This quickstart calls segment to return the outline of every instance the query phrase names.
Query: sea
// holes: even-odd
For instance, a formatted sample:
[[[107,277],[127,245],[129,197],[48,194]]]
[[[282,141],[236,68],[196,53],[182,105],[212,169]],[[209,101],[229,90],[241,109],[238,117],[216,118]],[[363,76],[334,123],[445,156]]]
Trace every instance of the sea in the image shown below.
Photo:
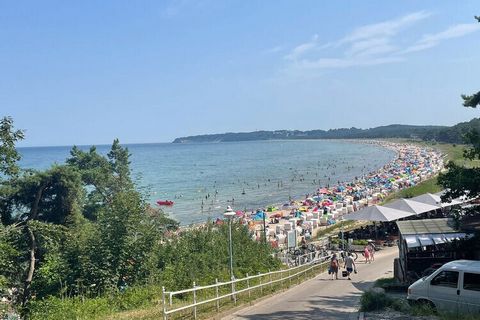
[[[271,205],[280,206],[292,199],[303,199],[308,194],[312,194],[319,187],[332,186],[340,182],[349,181],[380,168],[395,158],[395,152],[375,144],[360,143],[352,141],[312,140],[292,140],[272,141],[260,141],[174,144],[170,143],[140,144],[125,144],[131,155],[131,164],[132,176],[139,190],[154,207],[157,200],[174,200],[174,206],[162,207],[164,211],[184,225],[203,222],[220,217],[229,204],[234,210],[253,210]],[[62,164],[68,158],[71,147],[56,146],[54,147],[28,147],[18,149],[22,156],[20,164],[23,168],[46,169],[55,163]],[[107,155],[110,145],[97,145],[98,153]],[[78,146],[85,151],[91,146]]]

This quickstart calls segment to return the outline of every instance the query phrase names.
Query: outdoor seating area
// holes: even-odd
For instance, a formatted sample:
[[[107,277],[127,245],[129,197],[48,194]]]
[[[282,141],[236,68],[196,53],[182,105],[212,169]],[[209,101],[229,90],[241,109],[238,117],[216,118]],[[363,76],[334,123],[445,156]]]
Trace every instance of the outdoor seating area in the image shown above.
[[[441,218],[438,219],[410,220],[397,222],[400,236],[399,245],[399,258],[396,264],[395,276],[402,282],[406,282],[410,283],[425,275],[425,271],[437,264],[442,264],[453,260],[466,258],[466,253],[458,249],[455,242],[462,239],[472,236],[459,230],[452,218]]]

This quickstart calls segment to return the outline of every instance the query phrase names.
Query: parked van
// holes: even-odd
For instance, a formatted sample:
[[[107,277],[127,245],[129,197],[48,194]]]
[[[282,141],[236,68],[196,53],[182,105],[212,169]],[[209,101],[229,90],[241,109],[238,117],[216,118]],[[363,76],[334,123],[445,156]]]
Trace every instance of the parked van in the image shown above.
[[[407,299],[411,302],[421,302],[433,305],[438,310],[457,313],[480,313],[480,261],[464,260],[457,260],[445,264],[430,275],[418,280],[409,287]]]

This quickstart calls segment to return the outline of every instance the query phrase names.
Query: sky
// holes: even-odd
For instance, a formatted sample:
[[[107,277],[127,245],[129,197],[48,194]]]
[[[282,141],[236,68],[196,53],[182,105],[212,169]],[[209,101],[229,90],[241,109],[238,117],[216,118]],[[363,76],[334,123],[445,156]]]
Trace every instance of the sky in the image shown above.
[[[480,14],[478,1],[399,0],[395,1],[259,1],[230,0],[98,1],[0,1],[0,116],[12,116],[16,127],[26,131],[26,139],[18,146],[80,145],[108,144],[118,137],[122,143],[170,142],[176,137],[213,133],[290,129],[307,130],[351,127],[366,128],[391,124],[451,125],[480,116],[480,110],[463,108],[460,94],[477,92],[480,88],[480,24],[472,17]]]

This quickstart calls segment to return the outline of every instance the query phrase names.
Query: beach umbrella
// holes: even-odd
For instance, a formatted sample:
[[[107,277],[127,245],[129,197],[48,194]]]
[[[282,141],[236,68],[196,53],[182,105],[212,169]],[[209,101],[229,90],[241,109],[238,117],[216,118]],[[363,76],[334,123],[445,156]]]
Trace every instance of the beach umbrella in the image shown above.
[[[412,213],[396,209],[386,207],[378,205],[373,205],[375,206],[370,206],[353,213],[345,215],[344,218],[345,220],[378,221],[392,221],[396,220],[413,215],[415,215]]]
[[[324,194],[328,194],[329,193],[328,189],[324,188],[323,188],[319,190],[319,193]]]
[[[419,202],[409,199],[400,199],[391,203],[384,205],[385,207],[406,211],[411,213],[420,214],[426,212],[432,211],[438,209],[438,206],[425,203]]]

